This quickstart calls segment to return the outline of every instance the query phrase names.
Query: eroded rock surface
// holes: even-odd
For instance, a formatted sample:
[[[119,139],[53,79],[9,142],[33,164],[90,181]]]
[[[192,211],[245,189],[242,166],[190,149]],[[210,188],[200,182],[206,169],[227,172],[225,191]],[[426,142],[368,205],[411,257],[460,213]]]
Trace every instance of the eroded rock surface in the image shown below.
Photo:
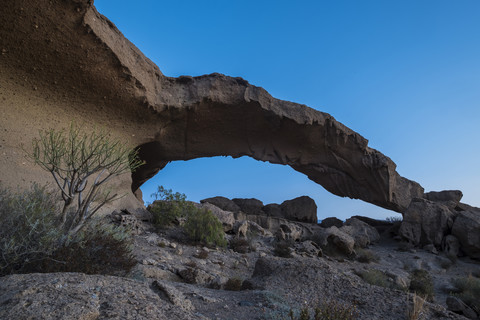
[[[93,120],[108,126],[113,135],[121,138],[133,147],[141,146],[140,155],[148,163],[133,175],[130,188],[134,191],[170,161],[225,155],[234,157],[249,156],[255,159],[290,166],[336,195],[360,199],[399,212],[405,211],[413,197],[422,197],[423,189],[419,184],[399,176],[394,161],[378,151],[368,147],[368,141],[327,114],[296,103],[275,99],[263,89],[252,85],[243,79],[214,74],[197,77],[168,78],[131,43],[118,30],[109,20],[97,12],[91,0],[66,1],[47,1],[5,0],[0,15],[0,45],[2,52],[0,61],[2,89],[7,95],[0,103],[1,110],[6,116],[3,123],[8,133],[6,147],[13,161],[21,162],[21,156],[12,151],[21,142],[28,142],[41,127],[67,126],[71,118],[89,123]],[[0,178],[11,185],[25,182],[7,172],[26,170],[26,177],[31,177],[36,168],[25,169],[5,159]],[[19,128],[18,117],[34,119],[42,112],[46,115],[35,124],[29,123],[28,130],[20,138],[12,132]],[[22,101],[34,98],[35,103],[26,104],[24,109],[14,109],[10,104],[18,102],[19,95],[8,95],[14,91],[21,94]],[[126,189],[126,182],[118,186]]]

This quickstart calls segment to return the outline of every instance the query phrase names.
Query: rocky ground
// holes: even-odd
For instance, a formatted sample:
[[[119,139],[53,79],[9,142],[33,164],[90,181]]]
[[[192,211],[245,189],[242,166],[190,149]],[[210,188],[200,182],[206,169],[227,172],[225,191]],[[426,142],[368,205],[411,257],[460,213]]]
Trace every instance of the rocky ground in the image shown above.
[[[392,238],[388,230],[376,241],[363,250],[356,247],[356,259],[353,254],[348,257],[337,252],[319,249],[309,240],[298,240],[291,245],[291,258],[278,257],[274,252],[278,236],[254,223],[249,223],[249,231],[248,247],[233,246],[239,253],[232,249],[233,240],[240,237],[238,230],[234,229],[227,234],[230,244],[229,248],[208,248],[189,243],[179,226],[157,232],[149,222],[137,222],[134,251],[138,264],[127,277],[119,277],[70,273],[14,275],[0,278],[0,319],[243,319],[289,319],[290,310],[297,312],[305,306],[312,308],[324,302],[336,303],[355,312],[358,319],[408,319],[407,314],[412,307],[413,295],[407,291],[413,269],[425,269],[434,281],[434,297],[426,303],[419,319],[465,319],[465,317],[448,310],[446,299],[454,289],[451,279],[472,274],[479,276],[480,262],[462,256],[453,262],[432,248],[422,249],[411,248]],[[368,270],[379,270],[387,278],[389,288],[369,284],[358,275]],[[357,260],[361,252],[368,252],[377,257],[376,261],[362,263]]]

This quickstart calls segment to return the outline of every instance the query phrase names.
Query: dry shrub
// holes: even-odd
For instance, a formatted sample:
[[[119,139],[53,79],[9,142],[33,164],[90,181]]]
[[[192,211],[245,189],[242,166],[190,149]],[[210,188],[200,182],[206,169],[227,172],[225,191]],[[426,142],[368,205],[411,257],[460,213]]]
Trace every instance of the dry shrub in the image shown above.
[[[407,315],[407,320],[416,320],[420,319],[423,314],[424,309],[425,301],[421,296],[419,296],[415,293],[414,292],[412,299],[412,306],[408,308]]]
[[[242,288],[243,280],[237,277],[231,277],[233,278],[229,278],[225,285],[225,290],[234,291],[240,291]]]
[[[207,259],[209,255],[209,251],[205,250],[202,249],[196,256],[198,259]]]
[[[478,313],[480,313],[480,279],[472,276],[470,276],[463,278],[458,278],[453,280],[453,285],[460,291],[456,294],[461,300]]]
[[[386,274],[378,270],[372,269],[370,270],[358,272],[358,275],[365,281],[370,284],[387,288],[391,288],[395,285],[391,282]]]
[[[52,255],[53,260],[42,266],[42,272],[80,272],[88,274],[103,274],[116,275],[120,276],[125,275],[136,265],[136,261],[132,253],[132,238],[123,227],[104,224],[98,222],[88,226],[86,230],[55,251]]]
[[[230,246],[233,251],[240,253],[248,253],[250,249],[250,244],[248,240],[244,238],[236,237],[230,240]]]
[[[293,242],[288,240],[280,240],[275,243],[274,251],[274,255],[285,258],[291,258],[292,256],[292,250],[291,248],[293,244]]]
[[[434,291],[433,282],[431,277],[427,270],[414,270],[411,275],[411,280],[409,289],[410,291],[425,297],[427,299],[432,299],[434,295]]]
[[[356,257],[359,262],[364,263],[378,262],[379,260],[378,256],[373,252],[371,250],[365,249],[357,249],[357,257]]]
[[[291,320],[353,320],[358,317],[358,313],[355,305],[346,305],[341,303],[337,301],[326,301],[312,309],[314,310],[312,316],[309,311],[313,308],[306,306],[300,310],[300,311],[297,317],[293,311],[294,310],[290,310],[289,316]]]

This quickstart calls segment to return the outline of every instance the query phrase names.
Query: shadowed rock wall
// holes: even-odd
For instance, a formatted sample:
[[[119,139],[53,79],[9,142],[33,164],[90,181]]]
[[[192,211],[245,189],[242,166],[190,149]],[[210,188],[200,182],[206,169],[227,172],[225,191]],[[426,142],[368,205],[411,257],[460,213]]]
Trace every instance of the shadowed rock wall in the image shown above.
[[[118,183],[119,188],[135,190],[170,161],[225,155],[236,157],[249,156],[255,159],[290,166],[336,195],[360,199],[388,209],[404,212],[413,197],[423,197],[423,188],[417,183],[399,176],[393,161],[378,151],[368,147],[368,141],[327,114],[302,105],[273,98],[264,89],[253,86],[243,79],[214,74],[197,77],[170,78],[163,75],[160,70],[120,33],[110,21],[98,13],[90,1],[41,0],[37,1],[4,0],[0,10],[1,89],[5,99],[0,99],[0,110],[10,118],[1,122],[7,132],[15,131],[15,119],[22,117],[28,126],[23,135],[5,134],[5,147],[11,158],[3,160],[0,179],[11,185],[17,177],[8,174],[21,157],[13,153],[18,142],[29,141],[40,128],[68,125],[70,119],[87,123],[86,127],[94,124],[107,125],[113,137],[120,138],[133,147],[140,146],[140,155],[148,163],[132,175],[132,181],[125,177]],[[32,177],[37,169],[27,166],[19,171],[28,172],[25,177]],[[23,100],[22,113],[11,108],[19,108],[18,94]],[[29,106],[28,99],[37,101],[38,107]]]

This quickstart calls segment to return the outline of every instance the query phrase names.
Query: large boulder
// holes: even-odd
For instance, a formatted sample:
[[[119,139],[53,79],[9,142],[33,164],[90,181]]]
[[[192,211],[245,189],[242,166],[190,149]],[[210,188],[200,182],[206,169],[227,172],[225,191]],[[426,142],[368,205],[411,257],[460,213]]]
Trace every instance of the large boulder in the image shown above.
[[[455,221],[453,225],[452,231],[452,235],[456,237],[460,243],[463,252],[471,257],[476,259],[480,259],[480,210],[470,210],[466,211],[460,212]]]
[[[294,199],[285,201],[280,205],[282,213],[283,218],[289,220],[309,223],[313,223],[317,224],[317,207],[314,200],[307,196],[302,196]]]
[[[271,203],[273,204],[268,204],[263,207],[262,209],[265,214],[270,217],[276,217],[281,218],[283,217],[282,212],[281,206],[279,204]]]
[[[329,228],[333,226],[337,226],[335,227],[340,228],[343,226],[344,222],[341,220],[335,217],[330,217],[323,219],[319,225],[321,227],[325,228]]]
[[[344,232],[348,234],[353,237],[355,241],[355,245],[362,248],[366,247],[372,243],[377,242],[380,238],[378,231],[373,227],[366,223],[358,219],[354,218],[349,218],[345,223],[339,230]]]
[[[354,252],[355,240],[353,237],[334,226],[326,229],[322,228],[316,231],[312,239],[326,252],[331,252],[338,253],[346,255],[350,255]]]
[[[262,209],[264,206],[263,202],[257,199],[253,198],[235,198],[231,200],[239,207],[242,212],[248,215],[263,215],[265,214]]]
[[[442,191],[438,191],[440,192],[432,191],[424,194],[424,198],[431,201],[436,202],[447,202],[452,201],[457,203],[458,204],[462,198],[463,197],[463,193],[459,190],[446,190]]]
[[[399,232],[400,236],[415,245],[420,245],[422,246],[432,244],[440,249],[444,236],[448,234],[452,226],[455,215],[448,207],[440,203],[433,202],[425,199],[417,198],[411,201],[411,203],[407,210],[404,214],[402,223]]]
[[[225,197],[220,196],[216,196],[216,197],[207,198],[207,199],[200,200],[200,203],[209,203],[223,210],[228,211],[235,213],[239,212],[241,210],[239,206],[233,201]]]

